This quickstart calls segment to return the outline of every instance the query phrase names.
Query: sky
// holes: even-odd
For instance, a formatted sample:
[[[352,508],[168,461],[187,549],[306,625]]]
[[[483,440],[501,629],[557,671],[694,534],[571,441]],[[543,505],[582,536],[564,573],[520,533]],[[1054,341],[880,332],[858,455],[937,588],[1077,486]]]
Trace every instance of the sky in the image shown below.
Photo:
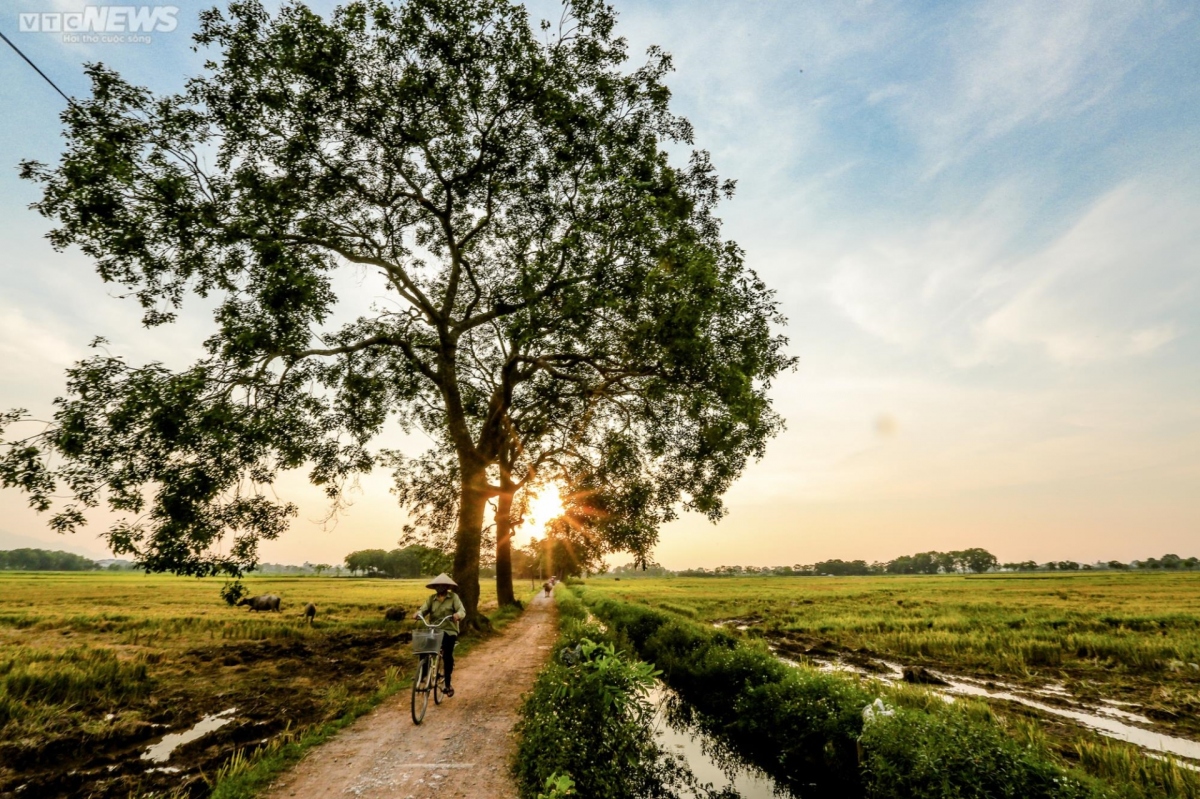
[[[1087,1],[861,2],[618,0],[619,26],[635,63],[652,43],[674,54],[673,108],[690,119],[722,176],[738,180],[737,197],[721,206],[725,235],[744,247],[748,262],[777,293],[797,370],[776,381],[770,395],[788,427],[727,494],[728,515],[716,525],[689,514],[663,529],[654,557],[665,566],[787,565],[831,558],[881,560],[928,549],[988,548],[1002,560],[1120,560],[1200,552],[1200,11],[1190,2]],[[50,224],[28,208],[37,191],[15,175],[19,159],[55,160],[61,148],[58,117],[65,102],[7,47],[0,54],[0,403],[46,415],[63,389],[63,372],[98,334],[131,361],[184,365],[197,356],[208,325],[202,306],[175,325],[146,333],[136,304],[102,283],[81,252],[55,253],[43,237]],[[77,0],[11,0],[0,13],[0,28],[70,95],[87,93],[81,63],[99,60],[155,91],[172,92],[201,69],[203,57],[189,48],[199,4],[180,3],[176,30],[152,33],[150,43],[72,43],[53,33],[19,31],[19,12],[83,10]],[[290,533],[262,549],[268,562],[336,562],[353,549],[394,546],[403,520],[382,473],[364,478],[348,512],[328,524],[319,493],[295,475],[278,488],[303,508]],[[0,546],[47,546],[103,556],[100,525],[64,541],[14,493],[0,490]],[[369,299],[374,289],[366,276],[351,276],[341,290]],[[532,15],[558,19],[557,3],[535,2]]]

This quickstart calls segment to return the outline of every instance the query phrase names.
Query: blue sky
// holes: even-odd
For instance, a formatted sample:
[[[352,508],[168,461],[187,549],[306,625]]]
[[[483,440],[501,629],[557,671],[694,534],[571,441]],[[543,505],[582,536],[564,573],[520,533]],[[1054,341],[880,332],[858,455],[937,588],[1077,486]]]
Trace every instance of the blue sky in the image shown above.
[[[738,179],[738,196],[722,209],[727,235],[745,247],[750,264],[778,291],[800,367],[772,392],[789,428],[730,494],[731,515],[717,526],[689,517],[664,530],[658,558],[667,565],[784,564],[834,557],[877,559],[930,548],[988,547],[1003,559],[1129,558],[1194,551],[1200,538],[1200,122],[1200,19],[1186,2],[692,2],[619,2],[620,26],[635,56],[657,43],[675,55],[674,107],[695,123],[697,144],[711,151],[722,175]],[[55,254],[42,238],[47,223],[25,208],[36,194],[14,174],[19,158],[55,159],[61,99],[12,53],[0,53],[0,244],[0,357],[6,361],[0,404],[44,410],[62,387],[62,371],[100,333],[131,359],[186,363],[204,334],[203,312],[149,338],[137,327],[137,309],[102,285],[80,253]],[[181,5],[179,30],[154,34],[152,44],[66,44],[52,34],[16,33],[18,11],[79,10],[75,0],[17,0],[0,14],[0,27],[69,93],[86,92],[79,64],[99,59],[155,90],[174,91],[202,62],[188,40],[198,6]],[[306,504],[301,521],[267,556],[279,560],[336,560],[353,547],[391,545],[400,522],[382,476],[363,480],[362,495],[332,533],[315,523],[321,504],[298,480],[283,486]],[[13,494],[0,495],[4,531],[54,542]],[[557,3],[531,3],[533,15],[558,18]]]

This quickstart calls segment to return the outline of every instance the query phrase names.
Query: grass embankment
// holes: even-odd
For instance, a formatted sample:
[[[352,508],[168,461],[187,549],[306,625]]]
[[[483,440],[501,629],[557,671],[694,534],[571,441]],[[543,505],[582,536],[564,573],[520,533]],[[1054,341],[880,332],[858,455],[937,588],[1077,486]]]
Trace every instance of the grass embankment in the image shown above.
[[[560,634],[551,657],[523,702],[517,731],[519,743],[512,771],[522,799],[557,799],[568,796],[601,797],[608,799],[634,799],[675,796],[669,787],[682,779],[680,770],[655,743],[650,725],[653,709],[646,697],[656,678],[653,668],[617,651],[600,627],[588,621],[586,612],[572,590],[560,584],[554,593],[559,607]]]
[[[1036,726],[998,716],[984,703],[958,701],[950,705],[925,690],[785,665],[760,643],[675,614],[616,599],[612,590],[585,589],[582,594],[585,604],[637,654],[663,671],[663,680],[697,711],[697,720],[706,731],[798,795],[859,796],[893,799],[927,797],[1039,797],[1058,799],[1116,797],[1196,797],[1200,780],[1170,763],[1149,760],[1129,748],[1111,744],[1090,749],[1077,769],[1050,748]],[[868,704],[876,709],[864,716]]]
[[[413,611],[428,593],[420,580],[381,580],[323,577],[252,577],[245,581],[252,594],[274,593],[283,597],[282,613],[254,613],[225,605],[218,596],[222,581],[122,573],[0,573],[0,794],[25,784],[28,794],[48,798],[77,794],[85,786],[95,794],[205,796],[219,772],[231,777],[245,770],[245,758],[267,741],[285,758],[402,688],[415,663],[406,646],[411,624],[384,621],[383,609],[394,605]],[[167,765],[180,773],[150,772],[140,756],[146,745],[165,733],[187,729],[203,716],[236,707],[233,723],[178,750]],[[316,624],[307,627],[300,612],[308,601],[318,605]]]
[[[587,588],[605,596],[667,609],[705,623],[736,619],[751,636],[763,636],[796,660],[813,648],[867,655],[984,678],[1027,684],[1058,682],[1076,700],[1094,702],[1101,698],[1133,703],[1170,733],[1194,737],[1200,734],[1200,573],[1106,573],[1102,574],[820,578],[594,579]]]

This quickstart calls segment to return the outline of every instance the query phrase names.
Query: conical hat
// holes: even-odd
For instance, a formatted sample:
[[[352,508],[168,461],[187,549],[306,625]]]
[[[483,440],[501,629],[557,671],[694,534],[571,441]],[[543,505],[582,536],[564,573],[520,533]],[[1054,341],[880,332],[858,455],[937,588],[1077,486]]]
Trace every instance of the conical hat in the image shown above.
[[[441,573],[427,584],[426,587],[435,589],[440,586],[446,586],[450,588],[458,588],[457,584],[447,573]]]

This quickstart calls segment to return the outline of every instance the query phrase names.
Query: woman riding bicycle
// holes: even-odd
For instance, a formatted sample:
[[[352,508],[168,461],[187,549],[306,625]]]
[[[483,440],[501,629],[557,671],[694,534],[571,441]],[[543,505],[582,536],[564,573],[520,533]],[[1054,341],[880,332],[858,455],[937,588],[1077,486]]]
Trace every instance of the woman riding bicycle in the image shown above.
[[[446,617],[452,618],[440,627],[444,632],[442,643],[442,659],[444,664],[445,682],[445,695],[449,697],[454,696],[451,680],[454,663],[453,654],[459,631],[458,621],[466,617],[465,608],[461,600],[451,589],[458,586],[449,575],[441,573],[425,586],[435,590],[435,594],[426,599],[418,612],[429,622],[434,623]]]

